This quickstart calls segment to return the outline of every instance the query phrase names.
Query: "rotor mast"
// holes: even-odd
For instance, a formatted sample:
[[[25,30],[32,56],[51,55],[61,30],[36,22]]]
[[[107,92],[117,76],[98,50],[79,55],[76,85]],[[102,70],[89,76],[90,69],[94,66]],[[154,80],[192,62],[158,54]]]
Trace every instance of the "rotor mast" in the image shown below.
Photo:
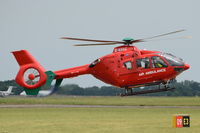
[[[129,37],[123,39],[125,47],[126,46],[130,46],[132,43],[130,42],[134,41],[134,39]]]

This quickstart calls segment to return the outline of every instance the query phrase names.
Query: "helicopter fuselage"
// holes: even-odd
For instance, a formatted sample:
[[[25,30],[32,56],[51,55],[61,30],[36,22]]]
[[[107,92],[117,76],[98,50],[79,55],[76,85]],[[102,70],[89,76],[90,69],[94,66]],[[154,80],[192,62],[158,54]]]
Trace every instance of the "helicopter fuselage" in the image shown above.
[[[178,75],[185,70],[189,69],[189,65],[184,63],[181,59],[174,56],[170,54],[162,53],[158,51],[141,50],[134,46],[128,46],[124,45],[126,46],[121,46],[114,48],[113,53],[107,55],[100,58],[89,64],[82,66],[53,72],[56,74],[56,79],[63,78],[68,78],[77,76],[85,74],[90,74],[102,81],[109,84],[122,88],[131,88],[149,85],[164,83],[172,79],[175,79],[177,75]]]

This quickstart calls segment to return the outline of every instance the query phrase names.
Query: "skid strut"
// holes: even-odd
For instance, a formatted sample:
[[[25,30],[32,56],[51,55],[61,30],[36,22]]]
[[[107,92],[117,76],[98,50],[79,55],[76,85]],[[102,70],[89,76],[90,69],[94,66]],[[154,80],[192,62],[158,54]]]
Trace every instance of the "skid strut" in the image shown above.
[[[170,91],[175,89],[176,88],[172,88],[166,87],[168,88],[155,89],[147,90],[135,92],[128,93],[122,94],[119,95],[122,96],[128,96],[137,95],[144,94],[153,93],[166,91]],[[132,90],[132,89],[131,88],[131,90]]]

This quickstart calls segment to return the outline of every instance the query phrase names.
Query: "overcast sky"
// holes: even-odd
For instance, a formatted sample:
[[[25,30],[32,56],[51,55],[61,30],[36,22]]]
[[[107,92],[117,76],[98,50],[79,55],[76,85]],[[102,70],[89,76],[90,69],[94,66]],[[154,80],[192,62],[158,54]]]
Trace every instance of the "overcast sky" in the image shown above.
[[[157,50],[159,51],[168,52],[184,59],[192,67],[188,70],[176,78],[180,81],[183,80],[194,80],[200,82],[199,74],[200,60],[199,61],[200,49],[199,39],[200,31],[200,15],[199,0],[116,0],[0,0],[0,80],[7,80],[14,79],[19,68],[18,65],[10,52],[16,50],[26,49],[30,51],[33,56],[39,61],[46,70],[56,70],[63,69],[90,63],[97,58],[107,54],[111,53],[115,46],[80,47],[73,47],[72,45],[80,42],[59,39],[60,37],[65,36],[85,38],[113,40],[121,40],[125,37],[132,37],[136,39],[146,37],[152,36],[181,29],[186,29],[186,31],[169,37],[174,37],[190,35],[194,37],[191,39],[185,39],[139,43],[135,45],[142,49]],[[82,76],[74,79],[65,79],[65,83],[76,83],[83,87],[96,85],[100,86],[105,84],[91,76]]]

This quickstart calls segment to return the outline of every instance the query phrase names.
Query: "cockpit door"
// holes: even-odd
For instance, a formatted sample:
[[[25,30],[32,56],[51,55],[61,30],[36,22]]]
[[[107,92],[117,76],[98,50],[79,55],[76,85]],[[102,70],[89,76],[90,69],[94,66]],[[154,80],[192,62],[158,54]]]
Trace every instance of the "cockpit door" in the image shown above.
[[[142,57],[144,58],[140,58],[136,59],[136,63],[137,73],[138,79],[137,77],[138,82],[148,82],[145,80],[148,80],[152,78],[152,75],[148,74],[151,70],[152,72],[152,66],[150,58],[146,57]]]
[[[166,75],[167,75],[167,71],[168,65],[166,61],[165,60],[164,61],[162,57],[158,56],[152,56],[151,59],[152,63],[151,61],[152,65],[152,72],[148,73],[152,75],[154,80],[163,80]]]

